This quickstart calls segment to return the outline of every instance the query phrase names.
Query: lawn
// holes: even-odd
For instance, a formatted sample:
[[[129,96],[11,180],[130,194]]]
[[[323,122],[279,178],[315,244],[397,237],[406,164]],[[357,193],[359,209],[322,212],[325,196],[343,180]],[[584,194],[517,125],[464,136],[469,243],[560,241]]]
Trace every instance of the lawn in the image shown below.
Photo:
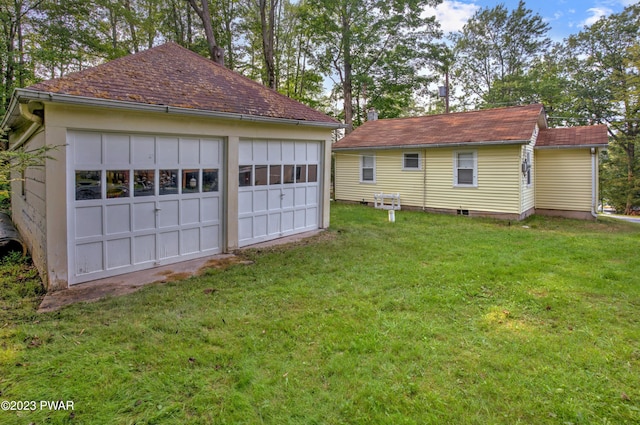
[[[604,218],[598,223],[534,217],[520,223],[402,211],[389,224],[386,213],[360,205],[332,205],[331,229],[310,240],[287,246],[241,252],[253,264],[233,266],[179,282],[149,286],[134,294],[95,303],[75,305],[54,313],[34,314],[37,289],[21,291],[22,303],[6,302],[21,293],[4,282],[0,289],[0,400],[38,402],[32,411],[0,411],[0,423],[155,424],[640,424],[640,226]],[[56,410],[39,404],[41,400],[73,401],[73,410]],[[5,280],[30,273],[4,264]]]

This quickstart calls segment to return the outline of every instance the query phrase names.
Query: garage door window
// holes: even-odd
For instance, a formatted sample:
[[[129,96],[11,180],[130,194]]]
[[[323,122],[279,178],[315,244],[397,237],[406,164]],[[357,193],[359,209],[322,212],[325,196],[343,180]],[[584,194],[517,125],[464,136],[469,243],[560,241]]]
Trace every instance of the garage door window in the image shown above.
[[[280,165],[270,165],[269,172],[269,179],[271,185],[278,185],[282,183],[281,172],[282,174],[282,166]]]
[[[284,181],[283,179],[284,184],[290,184],[294,183],[294,176],[295,166],[293,165],[284,165]]]
[[[218,169],[203,169],[202,186],[202,192],[218,192]]]
[[[255,168],[255,186],[263,186],[268,184],[268,166],[266,165],[256,165]]]
[[[308,182],[313,183],[317,182],[317,177],[318,179],[317,172],[317,165],[308,165]]]
[[[124,198],[129,197],[129,170],[111,170],[106,172],[107,186],[107,198]]]
[[[182,171],[182,193],[195,193],[199,192],[199,170],[195,169],[188,169]]]
[[[171,170],[160,170],[159,175],[159,195],[173,195],[178,194],[178,169],[173,169]]]
[[[154,190],[155,170],[134,170],[134,197],[145,196],[155,196]]]
[[[101,190],[101,171],[81,170],[75,171],[76,200],[80,200],[101,199],[102,195]]]
[[[306,170],[306,165],[299,165],[297,166],[296,167],[296,183],[304,183],[307,181]]]
[[[242,187],[251,186],[252,184],[252,166],[246,166],[243,165],[239,166],[239,186]]]

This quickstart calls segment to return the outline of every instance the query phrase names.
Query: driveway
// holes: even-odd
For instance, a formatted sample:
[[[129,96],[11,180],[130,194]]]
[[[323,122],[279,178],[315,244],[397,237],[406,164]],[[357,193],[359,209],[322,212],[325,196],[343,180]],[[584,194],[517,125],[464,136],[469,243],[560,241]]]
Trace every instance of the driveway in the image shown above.
[[[618,219],[634,223],[640,224],[640,216],[631,216],[612,214],[605,214],[606,217],[609,217]]]

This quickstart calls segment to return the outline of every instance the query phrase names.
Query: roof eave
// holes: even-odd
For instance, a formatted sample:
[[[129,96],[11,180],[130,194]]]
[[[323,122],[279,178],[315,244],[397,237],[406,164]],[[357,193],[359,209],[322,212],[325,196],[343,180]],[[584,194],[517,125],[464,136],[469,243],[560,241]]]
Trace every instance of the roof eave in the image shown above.
[[[608,143],[601,144],[592,144],[570,145],[565,145],[543,146],[535,146],[535,149],[544,150],[549,150],[568,149],[591,148],[604,148],[608,147]]]
[[[1,124],[3,129],[11,124],[11,116],[16,109],[17,104],[24,100],[34,100],[85,106],[104,107],[143,112],[159,112],[184,115],[265,123],[333,129],[347,128],[345,124],[334,122],[310,121],[245,114],[176,107],[167,105],[157,105],[108,99],[104,99],[48,92],[37,91],[25,89],[15,89],[7,114]]]
[[[441,143],[435,144],[411,144],[388,146],[369,146],[347,147],[333,147],[332,151],[343,151],[366,150],[381,150],[404,149],[423,149],[434,148],[457,147],[463,147],[467,148],[471,147],[488,146],[517,145],[521,145],[530,143],[530,140],[516,140],[494,141],[472,142]]]

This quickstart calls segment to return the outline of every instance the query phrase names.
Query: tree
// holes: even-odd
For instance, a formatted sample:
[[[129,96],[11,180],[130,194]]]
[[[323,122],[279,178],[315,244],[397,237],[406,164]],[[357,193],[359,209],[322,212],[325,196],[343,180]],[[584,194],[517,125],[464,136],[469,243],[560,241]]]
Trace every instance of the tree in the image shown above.
[[[640,5],[636,4],[626,8],[620,13],[603,18],[566,41],[566,65],[572,81],[573,103],[573,111],[580,123],[602,123],[608,126],[611,139],[608,159],[604,161],[603,180],[604,196],[612,202],[616,208],[628,214],[632,212],[634,206],[640,205],[640,159],[638,154],[640,145]]]
[[[199,17],[203,25],[207,42],[209,55],[213,61],[220,64],[224,64],[224,50],[218,46],[213,30],[213,25],[208,0],[188,0],[190,5]]]
[[[308,0],[305,4],[306,16],[305,20],[310,26],[309,32],[318,46],[315,60],[320,70],[326,75],[337,78],[342,97],[344,121],[348,125],[360,124],[366,109],[372,106],[378,108],[381,116],[395,116],[421,86],[425,85],[428,79],[419,75],[419,71],[427,61],[424,55],[429,42],[438,32],[434,18],[423,18],[423,9],[427,6],[435,6],[441,0]]]
[[[452,36],[456,58],[454,68],[455,76],[464,88],[464,96],[468,102],[478,105],[494,106],[517,103],[522,90],[522,86],[527,83],[527,73],[536,59],[545,53],[551,42],[547,35],[549,28],[541,16],[526,8],[524,1],[520,0],[517,8],[510,13],[502,3],[493,8],[482,8],[468,21],[461,32]]]

